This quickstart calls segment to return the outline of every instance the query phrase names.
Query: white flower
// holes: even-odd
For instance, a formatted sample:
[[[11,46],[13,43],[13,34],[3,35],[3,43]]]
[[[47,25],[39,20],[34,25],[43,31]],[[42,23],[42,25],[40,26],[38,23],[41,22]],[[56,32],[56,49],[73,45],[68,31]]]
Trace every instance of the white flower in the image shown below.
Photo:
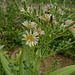
[[[70,24],[74,22],[75,21],[70,20],[66,20],[68,21],[65,21],[65,25],[63,24],[62,23],[60,27],[64,27],[65,29],[65,26]]]
[[[36,23],[34,22],[29,22],[31,21],[27,22],[29,21],[23,21],[25,22],[21,23],[29,29],[35,28],[36,27]]]
[[[45,16],[44,17],[40,16],[39,18],[42,20],[47,21],[45,22],[50,22],[50,20],[53,21],[55,18],[56,17],[51,14],[45,14]],[[51,16],[52,16],[52,20],[51,20]]]
[[[44,8],[44,12],[48,11],[49,9],[50,11],[50,5],[48,4],[43,7]]]
[[[56,26],[57,22],[55,19],[55,18],[56,17],[51,14],[45,14],[45,16],[44,17],[40,16],[39,18],[42,20],[46,21],[47,22],[54,22]]]
[[[49,14],[45,14],[44,20],[47,22],[51,21],[50,20],[51,13],[49,16]]]
[[[32,35],[32,33],[31,29],[29,34],[27,30],[25,35],[24,33],[23,35],[24,37],[25,38],[21,40],[27,40],[26,44],[30,46],[31,47],[37,44],[38,42],[38,38],[40,38],[36,36],[38,35],[35,31]]]
[[[74,21],[67,19],[69,20],[65,21],[65,24],[68,25],[74,22]]]
[[[51,6],[50,8],[50,4],[48,4],[43,7],[44,8],[44,12],[48,11],[49,9],[50,11]],[[52,7],[55,5],[51,4]]]
[[[46,33],[44,31],[39,28],[37,29],[34,30],[34,32],[38,33],[36,34],[44,35]]]

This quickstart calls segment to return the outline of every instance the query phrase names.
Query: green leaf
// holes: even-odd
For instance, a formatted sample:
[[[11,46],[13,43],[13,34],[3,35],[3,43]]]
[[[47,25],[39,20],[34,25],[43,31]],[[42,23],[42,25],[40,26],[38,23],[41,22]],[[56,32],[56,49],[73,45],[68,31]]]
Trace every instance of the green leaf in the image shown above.
[[[49,74],[47,75],[57,75],[55,74],[60,75],[69,75],[74,72],[75,72],[75,65],[70,65],[72,66],[68,66],[57,70],[56,71]]]
[[[26,60],[30,59],[28,57],[28,49],[24,44],[22,52],[20,59],[20,63],[19,68],[20,75],[31,75],[30,72],[31,71],[26,70],[25,68],[24,70],[24,65],[23,61],[26,61],[27,62],[27,66],[29,63],[30,62]]]
[[[14,72],[12,72],[10,67],[8,66],[9,64],[8,60],[4,57],[2,53],[0,53],[0,56],[1,62],[5,71],[7,75],[17,75],[12,73]]]
[[[0,56],[1,62],[5,71],[7,75],[12,75],[11,71],[8,65],[9,63],[8,62],[2,54],[0,54]]]

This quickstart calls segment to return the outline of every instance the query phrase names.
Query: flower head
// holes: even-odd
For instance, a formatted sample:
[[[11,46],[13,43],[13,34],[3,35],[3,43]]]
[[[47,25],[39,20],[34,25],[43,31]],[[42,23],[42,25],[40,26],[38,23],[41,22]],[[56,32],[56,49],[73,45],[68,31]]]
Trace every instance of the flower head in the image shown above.
[[[44,21],[49,22],[50,20],[50,15],[49,14],[45,14]]]
[[[49,5],[51,4],[48,4],[43,7],[44,8],[44,12],[45,12],[51,9],[51,7],[52,6],[53,8],[54,6],[52,3],[51,6]]]
[[[36,27],[36,23],[34,22],[29,22],[31,21],[27,22],[29,21],[23,21],[25,22],[21,23],[29,29],[35,28]]]
[[[51,22],[54,21],[52,20],[56,18],[53,16],[51,15],[53,14],[45,14],[45,16],[44,17],[40,16],[40,19],[45,21],[47,22]]]
[[[69,20],[65,21],[66,26],[67,25],[73,23],[74,21],[67,19]]]
[[[37,42],[39,37],[37,37],[38,34],[36,32],[32,33],[31,29],[29,34],[27,30],[26,33],[27,34],[23,34],[24,38],[21,40],[27,40],[26,44],[30,46],[31,47],[37,44],[39,42]]]
[[[34,32],[38,33],[36,34],[44,35],[46,33],[42,30],[40,29],[42,28],[37,28],[39,29],[35,29]]]
[[[49,9],[50,11],[50,5],[48,4],[44,6],[44,12],[48,11]]]

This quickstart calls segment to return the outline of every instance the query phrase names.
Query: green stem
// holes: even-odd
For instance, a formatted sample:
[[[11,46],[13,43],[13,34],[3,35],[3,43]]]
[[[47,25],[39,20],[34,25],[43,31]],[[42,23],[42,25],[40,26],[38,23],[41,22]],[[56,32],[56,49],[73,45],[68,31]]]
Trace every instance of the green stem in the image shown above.
[[[29,63],[29,59],[28,50],[27,46],[24,45],[26,44],[24,44],[21,56],[20,61],[19,69],[20,75],[24,75],[28,73],[24,70],[24,65],[23,61],[26,61],[27,63],[28,65]],[[25,63],[25,64],[26,64],[26,63]]]
[[[36,60],[35,60],[34,64],[33,75],[39,75],[40,63],[42,62],[38,59]]]
[[[35,50],[33,46],[32,49],[32,58],[34,62],[34,55],[35,57],[34,53],[35,55]]]

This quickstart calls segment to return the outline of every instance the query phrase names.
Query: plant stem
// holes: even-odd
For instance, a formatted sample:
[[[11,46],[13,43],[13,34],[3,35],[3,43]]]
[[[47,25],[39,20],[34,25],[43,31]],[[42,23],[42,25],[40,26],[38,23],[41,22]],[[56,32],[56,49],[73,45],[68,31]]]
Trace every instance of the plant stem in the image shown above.
[[[34,64],[33,75],[39,75],[40,63],[42,62],[38,59],[36,60],[35,60]]]
[[[28,65],[29,63],[29,56],[28,58],[29,54],[28,56],[28,50],[27,45],[26,47],[24,43],[22,53],[21,55],[19,68],[20,74],[20,75],[24,75],[27,74],[24,69],[24,64],[27,64],[22,62],[24,61],[26,61]]]

